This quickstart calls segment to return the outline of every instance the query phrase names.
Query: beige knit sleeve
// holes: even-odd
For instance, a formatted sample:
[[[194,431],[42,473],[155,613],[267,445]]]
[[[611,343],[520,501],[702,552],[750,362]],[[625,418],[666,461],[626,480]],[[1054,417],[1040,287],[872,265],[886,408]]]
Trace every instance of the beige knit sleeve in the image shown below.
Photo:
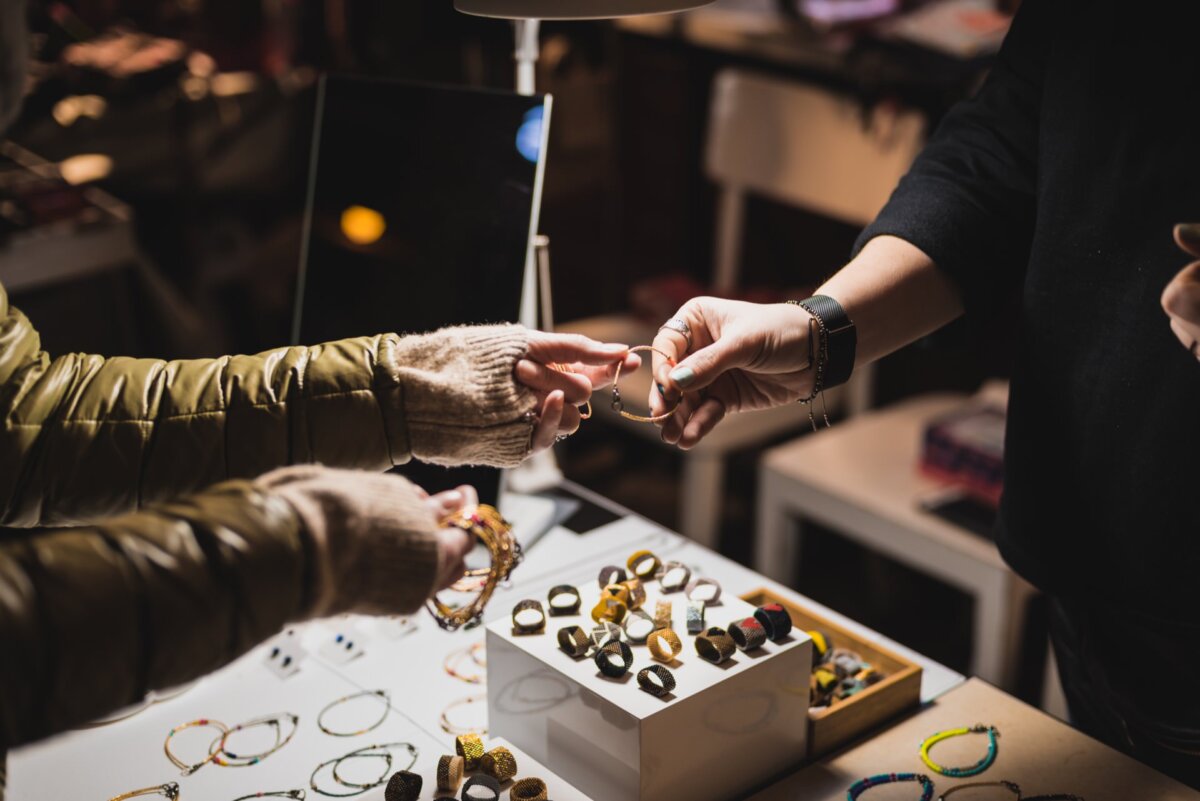
[[[380,397],[394,464],[412,458],[443,465],[467,464],[510,467],[522,461],[530,451],[536,411],[536,396],[514,379],[514,366],[528,351],[528,331],[517,324],[446,328],[427,335],[386,337],[380,351],[380,368],[389,371],[394,403]]]

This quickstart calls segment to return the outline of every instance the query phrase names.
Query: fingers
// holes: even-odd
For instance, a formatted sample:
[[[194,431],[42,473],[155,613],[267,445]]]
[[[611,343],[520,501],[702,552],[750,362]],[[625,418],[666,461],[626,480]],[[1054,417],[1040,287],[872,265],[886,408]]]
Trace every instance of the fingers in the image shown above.
[[[652,366],[655,381],[649,401],[652,414],[661,414],[678,400],[679,392],[667,377],[676,364],[689,353],[689,340],[682,333],[668,328],[659,328],[652,343],[655,349],[666,354],[653,353]],[[713,337],[706,324],[704,310],[705,298],[694,298],[683,305],[673,317],[686,322],[691,332],[692,340],[690,344],[692,348],[710,343]]]
[[[474,543],[472,536],[458,527],[442,528],[437,532],[438,544],[438,571],[437,590],[446,589],[460,579],[466,572],[465,560]]]
[[[1200,262],[1192,262],[1174,277],[1164,290],[1161,300],[1163,309],[1169,315],[1186,323],[1200,325]]]
[[[517,381],[540,394],[544,394],[556,391],[562,392],[569,403],[579,404],[589,400],[593,387],[588,377],[581,375],[561,372],[538,362],[527,359],[521,359],[516,363],[515,372]]]
[[[572,405],[565,405],[562,414],[556,434],[556,436],[569,436],[575,433],[578,429],[581,423],[581,414],[578,408]]]
[[[684,450],[688,450],[699,444],[726,415],[726,406],[719,398],[709,397],[704,400],[689,419],[678,442],[679,447]]]
[[[629,353],[623,362],[612,362],[602,366],[592,366],[580,364],[571,365],[576,372],[589,380],[593,391],[601,389],[611,384],[615,378],[617,366],[621,364],[622,376],[626,375],[640,368],[642,361],[639,354]]]
[[[530,331],[528,358],[546,364],[557,362],[602,365],[618,361],[628,353],[628,346],[621,344],[601,343],[579,334],[562,334]]]
[[[1200,223],[1182,223],[1176,225],[1174,229],[1174,237],[1176,242],[1181,249],[1193,256],[1200,257]]]
[[[1171,318],[1170,324],[1172,330],[1183,346],[1189,350],[1192,354],[1200,358],[1200,337],[1200,325],[1192,324],[1184,322],[1176,318]]]
[[[682,436],[684,428],[695,408],[703,399],[697,395],[684,395],[677,407],[670,417],[662,423],[661,437],[664,442],[673,445],[677,444]]]
[[[728,371],[749,366],[751,360],[749,350],[741,338],[726,336],[692,353],[667,373],[663,382],[666,398],[669,402],[674,390],[691,392],[702,389],[710,385]]]
[[[532,441],[532,452],[537,453],[550,447],[554,444],[564,412],[565,400],[562,391],[555,390],[549,394],[543,404],[539,420],[534,429]]]

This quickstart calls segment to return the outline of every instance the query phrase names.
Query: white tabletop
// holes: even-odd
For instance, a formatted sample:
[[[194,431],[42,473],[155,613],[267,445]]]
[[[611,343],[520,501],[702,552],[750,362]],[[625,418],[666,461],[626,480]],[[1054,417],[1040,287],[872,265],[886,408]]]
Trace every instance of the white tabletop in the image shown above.
[[[394,623],[353,616],[316,621],[295,628],[308,653],[296,674],[281,680],[263,664],[269,645],[260,646],[232,664],[204,678],[178,696],[156,704],[130,718],[98,728],[76,731],[12,752],[9,757],[9,798],[19,801],[102,800],[129,790],[177,780],[183,801],[228,801],[251,792],[307,788],[311,771],[319,762],[371,743],[401,741],[413,743],[420,753],[414,770],[427,777],[422,800],[436,797],[432,779],[439,755],[453,752],[454,737],[441,729],[441,712],[454,700],[483,695],[484,687],[450,677],[442,667],[448,653],[483,640],[482,629],[447,634],[425,613],[414,616],[415,630],[403,635]],[[928,702],[963,682],[964,677],[756,573],[571,484],[564,487],[616,512],[620,519],[581,535],[559,527],[543,536],[514,575],[514,584],[497,592],[488,608],[487,622],[506,616],[520,598],[543,598],[551,585],[592,583],[600,566],[623,563],[632,551],[645,547],[663,558],[685,562],[695,574],[718,578],[727,594],[739,595],[765,587],[804,603],[855,632],[885,645],[924,667],[922,698]],[[229,725],[281,711],[301,716],[298,735],[288,746],[251,768],[234,769],[209,766],[183,778],[163,755],[163,742],[170,728],[197,718],[218,719]],[[333,738],[317,730],[315,716],[329,702],[359,690],[388,689],[392,699],[390,715],[380,728],[359,737]],[[364,654],[341,665],[320,650],[338,634],[354,636]],[[467,726],[487,712],[483,701],[453,710],[453,723]],[[537,775],[551,783],[552,773],[526,758],[520,766],[520,776]],[[551,796],[558,801],[579,801],[584,797],[568,788],[551,784]],[[355,797],[364,801],[383,799],[382,787]],[[180,748],[208,741],[196,730],[194,743],[179,735]],[[397,753],[396,770],[404,766]]]

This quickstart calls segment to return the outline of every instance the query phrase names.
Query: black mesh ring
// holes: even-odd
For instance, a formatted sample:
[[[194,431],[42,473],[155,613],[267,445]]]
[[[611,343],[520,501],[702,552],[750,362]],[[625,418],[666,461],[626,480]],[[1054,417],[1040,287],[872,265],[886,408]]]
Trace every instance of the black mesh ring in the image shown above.
[[[761,647],[767,640],[766,630],[756,618],[751,617],[735,622],[730,625],[728,632],[739,650],[748,651]]]
[[[573,615],[579,612],[581,605],[581,599],[578,589],[571,585],[559,585],[550,589],[547,596],[550,616],[557,616]],[[556,603],[563,595],[570,596],[573,600],[568,604]]]
[[[530,634],[544,632],[546,618],[544,609],[539,601],[528,599],[517,602],[512,611],[512,622],[514,631],[519,634]],[[518,620],[518,614],[527,610],[535,610],[539,616],[538,622],[531,624],[521,624]]]
[[[557,637],[559,648],[572,657],[577,658],[586,654],[591,645],[591,638],[580,626],[568,626],[558,630]]]
[[[774,603],[761,606],[754,612],[754,616],[762,625],[769,639],[774,642],[778,642],[788,636],[792,629],[792,623],[789,613],[779,604]]]
[[[696,638],[695,645],[698,654],[704,659],[714,664],[719,664],[730,658],[736,650],[735,642],[726,631],[719,627],[710,627],[701,635]]]
[[[499,801],[501,794],[501,785],[497,780],[485,774],[479,774],[472,777],[464,784],[461,796],[462,801]],[[472,793],[472,789],[483,789],[491,793],[486,795]]]
[[[598,650],[594,658],[594,661],[601,673],[611,678],[621,678],[628,672],[633,660],[632,650],[627,643],[619,641],[611,641]],[[613,656],[620,661],[614,661]]]
[[[657,697],[662,697],[673,691],[676,686],[676,681],[672,673],[666,668],[660,665],[653,665],[639,671],[636,678],[641,689]],[[656,683],[650,675],[656,676],[660,682]]]
[[[401,770],[392,775],[385,790],[385,801],[418,801],[423,785],[423,780],[421,776],[406,770]]]

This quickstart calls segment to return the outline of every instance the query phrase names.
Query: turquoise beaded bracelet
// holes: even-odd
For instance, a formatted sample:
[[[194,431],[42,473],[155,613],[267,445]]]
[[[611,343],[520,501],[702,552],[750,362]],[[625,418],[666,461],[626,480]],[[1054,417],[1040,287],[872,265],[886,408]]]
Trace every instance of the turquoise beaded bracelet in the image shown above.
[[[929,777],[923,774],[905,773],[891,773],[889,774],[880,774],[862,779],[850,787],[847,792],[847,801],[855,801],[864,793],[871,788],[876,786],[900,782],[916,782],[922,785],[923,791],[920,801],[932,801],[934,790],[934,786]]]

